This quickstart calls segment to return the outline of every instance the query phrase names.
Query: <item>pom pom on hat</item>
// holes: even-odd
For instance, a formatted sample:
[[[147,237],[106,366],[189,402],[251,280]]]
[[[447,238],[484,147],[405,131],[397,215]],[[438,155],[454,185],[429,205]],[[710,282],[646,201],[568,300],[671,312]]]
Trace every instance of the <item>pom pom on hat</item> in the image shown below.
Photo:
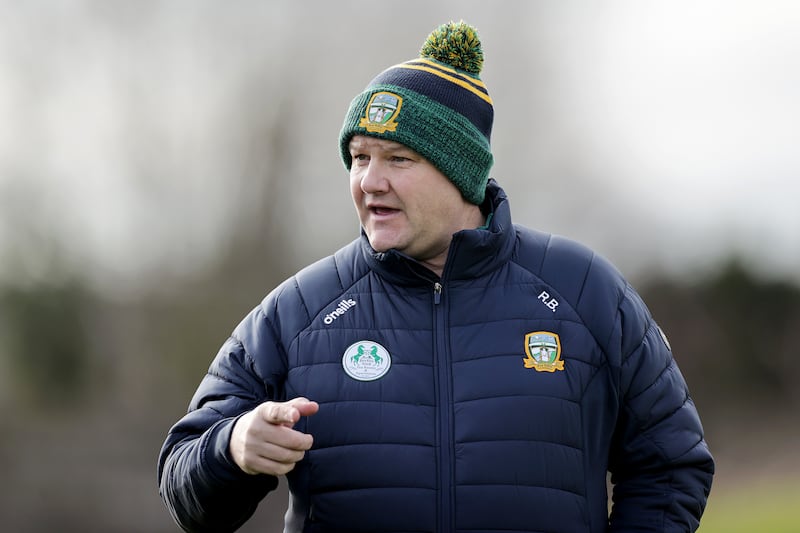
[[[420,51],[420,57],[427,57],[452,66],[474,75],[479,75],[482,69],[484,59],[480,40],[475,29],[462,21],[458,23],[452,22],[441,25],[428,36]]]
[[[349,141],[355,135],[365,135],[396,141],[409,147],[427,159],[455,184],[467,200],[476,204],[482,203],[493,159],[490,147],[491,130],[493,121],[493,105],[485,85],[479,77],[484,61],[482,46],[475,28],[463,22],[444,24],[435,29],[422,44],[419,57],[391,67],[378,74],[351,103],[340,134],[340,154],[348,171],[352,163],[349,152]]]

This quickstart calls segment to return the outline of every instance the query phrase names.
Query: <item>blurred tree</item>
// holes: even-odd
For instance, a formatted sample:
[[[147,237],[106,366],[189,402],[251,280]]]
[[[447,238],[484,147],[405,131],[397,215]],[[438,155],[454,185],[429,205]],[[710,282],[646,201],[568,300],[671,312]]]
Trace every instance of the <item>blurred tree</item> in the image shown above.
[[[800,367],[796,355],[800,326],[800,288],[783,281],[760,280],[745,268],[739,260],[732,258],[710,278],[689,285],[666,279],[651,283],[641,290],[660,325],[669,334],[676,356],[686,377],[696,401],[712,408],[732,412],[738,409],[749,411],[752,407],[766,403],[775,406],[772,410],[788,410],[800,400],[796,385],[800,375]]]
[[[40,408],[69,407],[77,405],[83,397],[88,380],[90,358],[83,312],[88,295],[81,283],[71,283],[59,286],[42,285],[26,288],[9,288],[0,293],[0,315],[5,323],[3,339],[14,391],[24,402]]]
[[[795,321],[800,310],[800,290],[782,281],[758,281],[737,261],[731,261],[704,290],[704,298],[714,306],[714,313],[727,336],[731,339],[737,368],[739,372],[736,381],[747,383],[765,393],[776,393],[775,388],[782,388],[782,375],[786,371],[780,363],[782,338],[789,334],[788,326]]]

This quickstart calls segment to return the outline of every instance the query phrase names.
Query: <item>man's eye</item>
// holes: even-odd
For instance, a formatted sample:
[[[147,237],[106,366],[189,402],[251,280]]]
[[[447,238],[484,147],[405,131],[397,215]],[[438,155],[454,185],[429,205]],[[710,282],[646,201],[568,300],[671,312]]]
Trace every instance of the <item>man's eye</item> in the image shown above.
[[[356,154],[352,155],[352,160],[355,161],[368,161],[369,157],[367,155],[363,154]]]

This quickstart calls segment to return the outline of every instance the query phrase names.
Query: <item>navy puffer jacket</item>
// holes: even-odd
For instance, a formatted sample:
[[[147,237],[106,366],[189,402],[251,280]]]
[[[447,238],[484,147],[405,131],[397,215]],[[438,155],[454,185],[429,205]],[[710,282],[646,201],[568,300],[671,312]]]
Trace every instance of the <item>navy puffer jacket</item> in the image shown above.
[[[158,463],[161,494],[174,517],[187,531],[233,531],[250,516],[261,499],[278,484],[276,478],[243,474],[229,456],[228,443],[235,418],[262,402],[304,396],[320,403],[319,413],[301,420],[295,428],[314,435],[314,447],[288,476],[291,493],[286,532],[519,532],[694,531],[712,485],[713,461],[705,443],[699,418],[666,340],[636,292],[607,261],[574,242],[513,225],[504,192],[492,180],[487,193],[493,209],[490,227],[455,234],[442,278],[399,253],[374,253],[364,236],[284,282],[242,321],[218,354],[192,400],[189,413],[170,430]],[[614,510],[608,517],[607,474],[610,470],[614,487]]]

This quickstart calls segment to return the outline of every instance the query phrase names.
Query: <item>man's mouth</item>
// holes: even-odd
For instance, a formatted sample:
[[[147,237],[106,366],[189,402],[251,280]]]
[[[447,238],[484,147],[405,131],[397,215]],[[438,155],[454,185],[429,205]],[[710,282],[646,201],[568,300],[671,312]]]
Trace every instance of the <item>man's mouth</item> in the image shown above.
[[[378,216],[388,216],[399,211],[396,209],[384,206],[369,206],[368,208],[371,214]]]

